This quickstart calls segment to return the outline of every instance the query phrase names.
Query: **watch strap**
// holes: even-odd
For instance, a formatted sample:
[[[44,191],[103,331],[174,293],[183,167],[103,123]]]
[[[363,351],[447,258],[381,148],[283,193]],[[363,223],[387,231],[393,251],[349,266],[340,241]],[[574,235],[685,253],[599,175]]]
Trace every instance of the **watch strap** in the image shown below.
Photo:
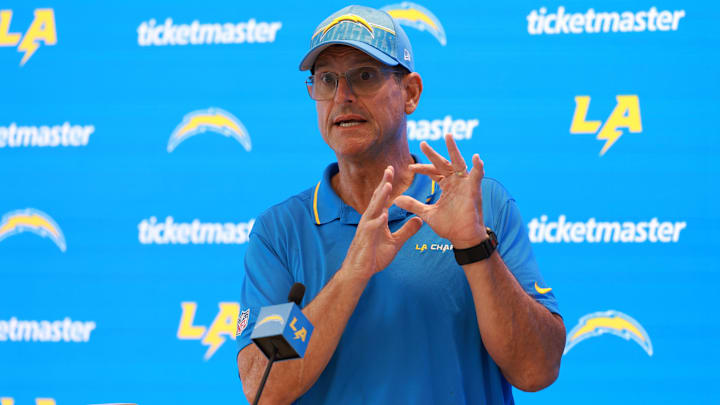
[[[497,245],[497,239],[495,234],[490,228],[486,228],[488,234],[488,238],[473,247],[462,249],[453,248],[454,255],[456,260],[459,265],[466,265],[484,260],[491,256],[496,249]]]

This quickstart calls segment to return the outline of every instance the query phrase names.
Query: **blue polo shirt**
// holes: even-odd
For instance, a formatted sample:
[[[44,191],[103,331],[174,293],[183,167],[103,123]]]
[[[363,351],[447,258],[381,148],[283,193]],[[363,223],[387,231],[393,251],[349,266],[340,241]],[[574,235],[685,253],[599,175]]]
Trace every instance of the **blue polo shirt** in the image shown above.
[[[311,389],[294,403],[300,404],[513,404],[511,387],[485,348],[480,337],[472,295],[462,268],[455,261],[450,242],[437,235],[424,223],[420,230],[408,240],[388,267],[372,277],[349,320],[336,350],[325,370]],[[253,227],[245,259],[246,274],[241,285],[240,301],[241,313],[249,311],[246,323],[238,327],[237,341],[239,350],[251,343],[250,336],[261,307],[285,302],[293,282],[301,282],[307,287],[302,306],[311,302],[341,266],[362,215],[341,200],[331,187],[330,178],[339,171],[336,162],[328,167],[317,185],[267,210],[258,217]],[[497,181],[486,178],[481,182],[484,222],[497,233],[499,254],[526,292],[554,313],[559,313],[554,294],[547,290],[533,257],[527,232],[515,202]],[[406,194],[424,203],[434,203],[442,193],[436,183],[425,175],[416,175]],[[400,228],[413,214],[393,205],[389,210],[389,227],[393,232]]]

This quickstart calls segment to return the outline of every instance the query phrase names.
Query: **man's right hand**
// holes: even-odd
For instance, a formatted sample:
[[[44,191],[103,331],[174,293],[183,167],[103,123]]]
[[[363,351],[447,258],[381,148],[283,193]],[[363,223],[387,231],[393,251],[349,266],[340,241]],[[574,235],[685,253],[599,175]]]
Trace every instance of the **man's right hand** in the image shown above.
[[[419,217],[414,217],[409,220],[396,232],[391,233],[388,224],[388,209],[391,204],[392,184],[394,173],[392,166],[388,166],[385,170],[382,180],[374,192],[369,204],[359,222],[355,236],[349,248],[341,269],[349,276],[359,277],[368,280],[375,274],[388,266],[406,241],[419,230],[423,222]]]

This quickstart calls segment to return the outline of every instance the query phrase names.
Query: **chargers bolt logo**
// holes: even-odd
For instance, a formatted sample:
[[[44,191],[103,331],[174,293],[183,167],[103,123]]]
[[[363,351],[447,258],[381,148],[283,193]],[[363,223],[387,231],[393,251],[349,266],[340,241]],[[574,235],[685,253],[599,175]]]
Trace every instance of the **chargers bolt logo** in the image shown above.
[[[652,344],[648,334],[642,326],[633,318],[618,311],[610,310],[603,312],[597,312],[586,315],[580,319],[579,323],[569,332],[565,349],[563,354],[567,354],[573,347],[584,340],[602,335],[608,333],[622,338],[626,340],[632,340],[642,347],[649,356],[652,356],[653,352]]]
[[[447,44],[445,31],[442,25],[435,15],[427,9],[417,4],[409,2],[403,2],[398,4],[394,4],[386,6],[381,9],[386,12],[402,25],[414,28],[421,31],[427,31],[436,38],[443,47]]]
[[[34,18],[30,26],[24,36],[18,32],[10,32],[10,28],[13,12],[12,10],[0,10],[0,47],[12,47],[17,46],[18,52],[23,52],[24,54],[20,62],[20,66],[24,65],[39,47],[41,42],[48,46],[54,46],[57,42],[57,38],[55,21],[53,9],[36,9],[34,12]]]
[[[52,240],[62,252],[66,252],[66,245],[65,238],[60,228],[54,220],[44,212],[30,208],[22,210],[18,210],[10,212],[4,215],[0,221],[0,242],[6,238],[19,233],[28,232],[34,233],[42,237],[46,237]]]
[[[248,131],[238,119],[228,112],[218,108],[210,108],[205,110],[200,110],[194,111],[184,116],[183,120],[172,133],[167,146],[168,153],[172,152],[178,145],[187,139],[195,135],[210,131],[218,133],[236,140],[244,147],[246,151],[250,151],[252,147]]]
[[[256,327],[268,322],[278,322],[282,325],[285,321],[280,315],[274,314],[265,317],[257,323]]]
[[[366,29],[372,37],[374,37],[374,33],[372,25],[365,19],[359,16],[352,14],[347,14],[335,18],[319,32],[322,32],[321,40],[332,27],[344,21],[347,21],[358,24]],[[313,36],[317,35],[317,31]]]

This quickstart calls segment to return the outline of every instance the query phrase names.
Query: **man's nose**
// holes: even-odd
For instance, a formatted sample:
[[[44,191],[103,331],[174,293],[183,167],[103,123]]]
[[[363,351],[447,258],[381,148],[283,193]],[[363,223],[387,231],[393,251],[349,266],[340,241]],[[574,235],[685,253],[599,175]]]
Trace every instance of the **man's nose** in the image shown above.
[[[351,88],[348,80],[346,76],[342,76],[338,78],[337,86],[335,94],[334,101],[338,103],[350,102],[354,102],[356,100],[356,96],[353,92]]]

